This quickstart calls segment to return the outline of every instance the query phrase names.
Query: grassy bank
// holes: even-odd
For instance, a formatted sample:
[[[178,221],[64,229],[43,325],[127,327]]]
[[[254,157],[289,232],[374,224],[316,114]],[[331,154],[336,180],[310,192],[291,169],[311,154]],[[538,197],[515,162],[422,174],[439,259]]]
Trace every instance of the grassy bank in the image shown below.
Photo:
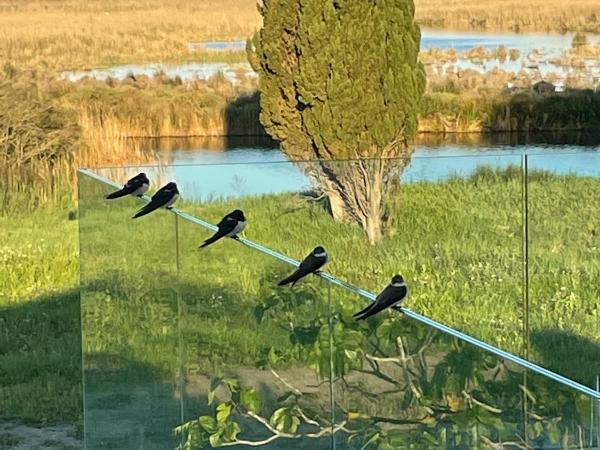
[[[81,362],[78,279],[78,253],[77,222],[67,206],[63,205],[50,211],[41,207],[35,214],[17,212],[0,216],[0,263],[11,270],[0,270],[0,369],[0,409],[3,418],[13,418],[39,424],[68,422],[75,423],[81,418]]]

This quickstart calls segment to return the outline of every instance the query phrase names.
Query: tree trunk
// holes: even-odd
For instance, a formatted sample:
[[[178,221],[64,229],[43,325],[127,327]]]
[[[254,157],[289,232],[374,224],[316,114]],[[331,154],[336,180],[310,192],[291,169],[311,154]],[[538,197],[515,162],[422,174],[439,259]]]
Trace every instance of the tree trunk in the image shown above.
[[[362,159],[343,161],[337,161],[321,160],[304,165],[306,171],[314,181],[317,186],[327,197],[331,214],[337,220],[356,223],[364,230],[369,243],[373,245],[380,241],[383,235],[385,208],[385,196],[388,194],[392,179],[400,176],[410,159],[410,151],[407,146],[403,158],[387,159]]]

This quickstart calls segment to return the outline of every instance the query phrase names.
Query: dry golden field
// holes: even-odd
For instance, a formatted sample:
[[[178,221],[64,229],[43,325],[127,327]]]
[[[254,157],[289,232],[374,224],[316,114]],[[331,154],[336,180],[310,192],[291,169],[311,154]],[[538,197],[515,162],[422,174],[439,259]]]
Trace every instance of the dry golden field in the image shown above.
[[[417,19],[421,25],[442,28],[466,30],[503,31],[521,31],[558,32],[575,31],[600,32],[600,1],[596,0],[415,0]]]
[[[244,59],[243,52],[221,54],[189,49],[188,43],[206,40],[244,39],[260,26],[261,20],[254,0],[2,0],[0,4],[0,64],[8,61],[20,68],[34,68],[40,71],[97,67],[117,64],[150,62],[155,63]],[[416,17],[423,26],[463,30],[508,31],[546,31],[561,32],[569,30],[600,31],[600,0],[416,0]]]
[[[210,58],[223,59],[223,55],[188,49],[188,43],[219,39],[246,39],[261,23],[255,2],[246,0],[58,0],[51,1],[37,0],[0,0],[0,63],[8,61],[18,67],[45,70],[94,67],[125,63],[203,61]]]

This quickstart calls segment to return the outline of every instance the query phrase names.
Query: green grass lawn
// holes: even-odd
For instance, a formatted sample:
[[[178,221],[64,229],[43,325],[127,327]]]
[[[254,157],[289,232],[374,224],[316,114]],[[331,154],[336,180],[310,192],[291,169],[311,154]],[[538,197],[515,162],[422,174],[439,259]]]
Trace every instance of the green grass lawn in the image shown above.
[[[58,208],[53,211],[40,210],[34,214],[0,218],[0,258],[2,269],[0,273],[0,352],[0,415],[4,418],[16,418],[35,423],[75,422],[81,418],[81,360],[78,277],[78,251],[77,220],[69,220],[67,208]]]
[[[293,290],[274,288],[290,267],[229,240],[201,252],[195,248],[210,233],[162,211],[134,222],[128,218],[138,205],[134,198],[108,204],[101,197],[108,188],[91,182],[83,192],[86,198],[82,215],[82,256],[86,368],[90,378],[93,404],[103,405],[107,382],[116,380],[127,387],[149,382],[158,393],[171,382],[183,389],[185,419],[207,411],[199,399],[207,397],[210,377],[235,375],[253,385],[277,383],[252,369],[270,367],[299,380],[302,390],[328,374],[328,354],[318,342],[325,338],[329,303],[342,330],[335,340],[339,347],[361,355],[375,344],[356,344],[388,323],[389,313],[357,329],[349,317],[365,302],[312,278]],[[299,260],[318,243],[332,255],[326,270],[355,285],[378,292],[394,273],[401,272],[411,286],[410,308],[514,352],[523,354],[521,182],[513,173],[480,173],[472,179],[406,185],[390,198],[391,219],[382,242],[369,247],[357,226],[333,222],[320,203],[299,201],[292,193],[201,204],[180,203],[182,209],[214,222],[236,206],[246,210],[249,222],[247,237]],[[76,421],[81,417],[79,306],[77,284],[77,224],[64,208],[25,218],[1,218],[2,257],[13,270],[1,272],[0,277],[0,367],[3,383],[0,393],[1,415],[42,423]],[[600,370],[600,335],[598,329],[600,271],[595,218],[600,217],[600,182],[591,178],[538,176],[530,181],[531,292],[530,343],[534,360],[588,385]],[[163,426],[176,426],[180,421],[173,405],[153,407],[165,412]],[[335,371],[356,370],[345,351]],[[116,401],[137,405],[135,393],[125,392]],[[444,342],[430,358],[436,360],[453,345]],[[177,389],[169,395],[182,397]],[[265,393],[267,400],[278,393]]]

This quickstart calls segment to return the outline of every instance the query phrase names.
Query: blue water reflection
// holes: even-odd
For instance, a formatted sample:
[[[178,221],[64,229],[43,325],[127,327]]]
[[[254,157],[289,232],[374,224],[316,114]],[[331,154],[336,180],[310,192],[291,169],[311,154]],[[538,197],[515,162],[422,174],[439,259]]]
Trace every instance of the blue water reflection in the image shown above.
[[[248,142],[237,140],[234,144],[220,148],[197,141],[182,141],[180,145],[171,141],[165,146],[158,141],[154,144],[165,165],[156,176],[162,179],[176,179],[185,198],[204,201],[220,198],[287,192],[295,192],[311,189],[311,180],[303,170],[302,163],[291,163],[274,143]],[[550,171],[557,174],[575,174],[581,176],[600,177],[600,145],[530,144],[441,144],[417,144],[411,163],[402,176],[402,182],[441,182],[453,177],[468,177],[481,167],[497,168],[519,165],[523,154],[537,155],[535,169]]]

